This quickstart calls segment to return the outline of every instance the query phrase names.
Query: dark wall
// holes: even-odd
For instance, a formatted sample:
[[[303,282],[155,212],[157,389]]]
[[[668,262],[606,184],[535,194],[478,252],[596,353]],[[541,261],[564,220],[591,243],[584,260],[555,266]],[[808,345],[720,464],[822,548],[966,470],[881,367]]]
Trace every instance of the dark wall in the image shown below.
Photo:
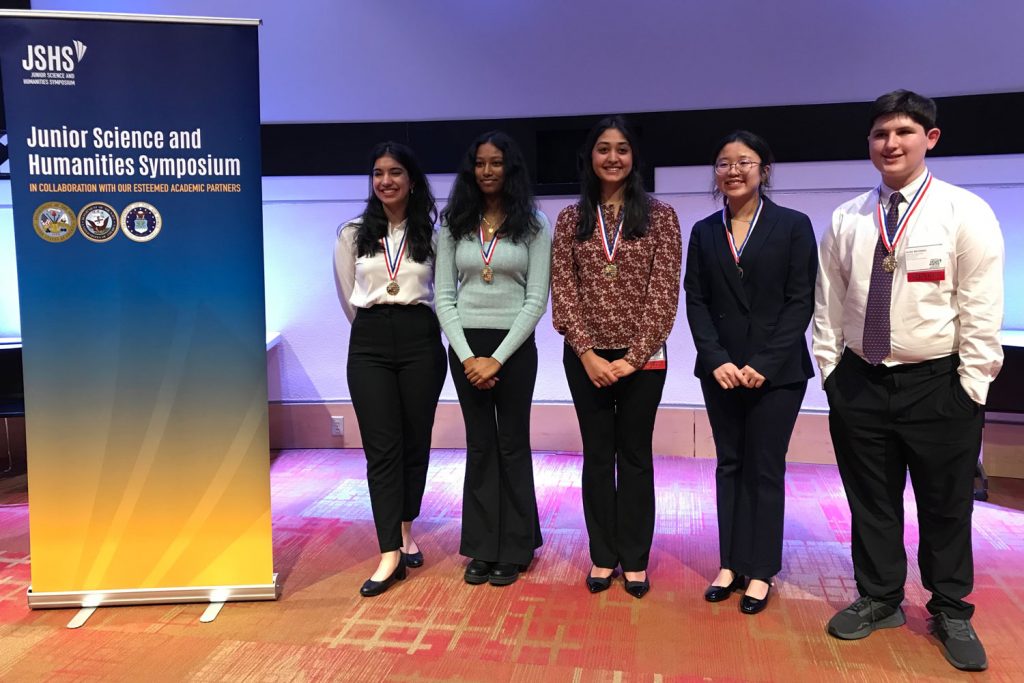
[[[600,116],[504,119],[363,123],[271,124],[262,126],[264,175],[339,175],[367,173],[369,163],[366,153],[375,142],[391,139],[407,143],[417,152],[427,172],[452,173],[470,141],[487,130],[499,127],[521,143],[539,194],[570,194],[576,192],[576,155],[588,129]],[[780,162],[859,160],[867,157],[868,102],[642,113],[629,115],[640,137],[650,185],[652,168],[710,163],[709,153],[717,140],[736,128],[748,128],[767,138]],[[1024,92],[936,98],[943,141],[930,156],[957,156],[1024,153],[1024,132],[1018,123],[1024,108]]]

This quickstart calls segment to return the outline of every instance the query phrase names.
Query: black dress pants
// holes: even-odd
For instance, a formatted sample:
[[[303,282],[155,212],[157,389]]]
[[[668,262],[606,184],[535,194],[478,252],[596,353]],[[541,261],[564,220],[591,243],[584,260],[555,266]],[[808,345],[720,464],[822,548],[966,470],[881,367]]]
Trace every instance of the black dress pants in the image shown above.
[[[623,571],[643,571],[647,568],[655,523],[655,499],[652,446],[654,423],[666,376],[666,370],[639,370],[608,387],[601,388],[594,386],[575,352],[566,344],[563,355],[563,364],[579,422],[583,445],[582,493],[584,514],[589,536],[591,560],[595,566],[611,568],[621,565]],[[624,357],[627,350],[595,350],[596,354],[610,361]]]
[[[378,305],[358,310],[351,330],[347,371],[348,383],[367,461],[367,479],[378,540],[381,553],[397,550],[402,546],[401,521],[413,521],[418,516],[426,481],[432,429],[438,400],[447,371],[438,321],[428,306]]]
[[[449,352],[453,381],[458,394],[466,429],[467,450],[462,517],[461,554],[477,560],[527,565],[542,542],[535,491],[530,440],[530,415],[538,362],[536,345],[532,334],[498,371],[498,383],[490,390],[478,390],[465,377],[463,366],[453,351]],[[490,357],[507,335],[507,330],[465,329],[465,335],[470,347],[477,357]]]
[[[716,485],[721,567],[749,577],[768,580],[781,570],[785,495],[785,459],[791,437],[807,386],[806,381],[775,387],[723,389],[712,377],[700,379],[717,453]]]
[[[903,496],[908,469],[915,495],[920,533],[918,559],[923,586],[933,594],[926,607],[933,614],[941,612],[955,619],[971,618],[975,607],[963,600],[973,589],[973,563],[971,537],[974,474],[980,447],[983,409],[964,392],[958,375],[959,357],[955,355],[921,363],[890,367],[872,366],[848,349],[824,385],[830,405],[830,430],[852,517],[852,555],[859,593],[896,606],[903,600],[906,575]]]

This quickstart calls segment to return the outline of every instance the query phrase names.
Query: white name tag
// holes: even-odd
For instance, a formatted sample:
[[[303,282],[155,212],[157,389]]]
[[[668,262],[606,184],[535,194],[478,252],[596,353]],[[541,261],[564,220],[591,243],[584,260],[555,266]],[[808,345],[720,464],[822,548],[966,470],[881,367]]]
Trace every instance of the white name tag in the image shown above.
[[[663,370],[667,368],[667,358],[666,347],[663,345],[660,349],[651,356],[642,368],[642,370]]]
[[[927,245],[909,246],[905,249],[904,256],[908,282],[933,281],[940,281],[945,279],[945,270],[948,251],[944,244],[931,244]]]

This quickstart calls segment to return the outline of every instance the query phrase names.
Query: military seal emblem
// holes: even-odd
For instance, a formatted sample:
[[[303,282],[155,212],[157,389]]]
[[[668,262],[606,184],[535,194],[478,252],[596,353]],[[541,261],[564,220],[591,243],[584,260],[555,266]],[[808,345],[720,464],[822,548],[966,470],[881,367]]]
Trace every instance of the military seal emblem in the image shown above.
[[[93,242],[100,243],[108,241],[118,234],[119,226],[118,212],[108,204],[100,202],[94,202],[86,205],[79,211],[77,219],[78,223],[78,229],[85,238]]]
[[[154,206],[145,202],[135,202],[127,206],[122,212],[120,222],[122,232],[130,239],[137,242],[146,242],[155,238],[159,233],[162,227],[162,218]]]
[[[49,242],[56,243],[65,241],[71,238],[75,232],[75,214],[68,205],[58,202],[46,202],[38,207],[33,214],[33,222],[36,233],[43,239]]]

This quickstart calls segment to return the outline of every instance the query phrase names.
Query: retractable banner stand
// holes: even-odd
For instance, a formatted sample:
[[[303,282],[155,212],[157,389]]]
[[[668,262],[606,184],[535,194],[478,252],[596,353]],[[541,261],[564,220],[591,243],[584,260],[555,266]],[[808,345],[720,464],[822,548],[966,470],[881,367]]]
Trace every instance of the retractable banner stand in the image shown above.
[[[30,607],[66,607],[155,602],[211,602],[276,598],[271,537],[259,134],[258,21],[32,12],[0,12],[0,59],[11,160],[11,179],[24,360],[32,585],[27,596]]]

